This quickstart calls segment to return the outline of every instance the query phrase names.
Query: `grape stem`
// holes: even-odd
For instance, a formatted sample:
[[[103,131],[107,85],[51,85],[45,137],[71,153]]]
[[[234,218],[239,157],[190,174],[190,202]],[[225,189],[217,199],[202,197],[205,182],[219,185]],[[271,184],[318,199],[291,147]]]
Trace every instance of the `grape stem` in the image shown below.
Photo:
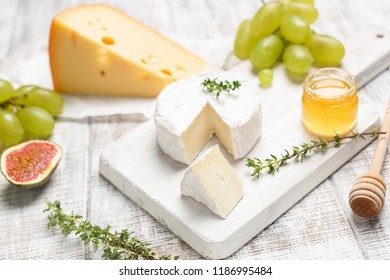
[[[8,99],[2,103],[0,103],[0,108],[6,109],[10,107],[15,111],[19,111],[18,110],[25,107],[25,105],[23,104],[18,104],[17,101],[19,97],[26,97],[26,95],[22,95],[24,96],[16,96],[9,99]]]

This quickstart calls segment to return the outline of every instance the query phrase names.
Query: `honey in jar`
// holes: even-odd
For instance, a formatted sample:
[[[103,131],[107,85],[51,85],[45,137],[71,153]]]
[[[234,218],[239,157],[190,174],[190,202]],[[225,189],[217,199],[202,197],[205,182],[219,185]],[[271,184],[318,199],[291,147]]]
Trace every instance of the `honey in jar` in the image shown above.
[[[358,100],[356,80],[351,73],[339,68],[321,68],[312,72],[306,77],[303,88],[302,105],[302,122],[306,129],[317,136],[325,138],[333,137],[337,133],[340,135],[348,134],[355,127],[357,120]]]

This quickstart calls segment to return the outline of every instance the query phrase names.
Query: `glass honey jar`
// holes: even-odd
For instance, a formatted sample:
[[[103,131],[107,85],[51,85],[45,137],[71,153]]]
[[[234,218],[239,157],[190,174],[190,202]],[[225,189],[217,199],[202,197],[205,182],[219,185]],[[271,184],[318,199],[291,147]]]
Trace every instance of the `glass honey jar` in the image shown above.
[[[320,137],[327,138],[333,137],[337,133],[340,135],[348,134],[353,129],[357,122],[358,102],[357,85],[354,76],[346,70],[330,67],[332,68],[321,68],[312,72],[306,77],[303,88],[302,103],[302,122],[306,129],[312,133]]]

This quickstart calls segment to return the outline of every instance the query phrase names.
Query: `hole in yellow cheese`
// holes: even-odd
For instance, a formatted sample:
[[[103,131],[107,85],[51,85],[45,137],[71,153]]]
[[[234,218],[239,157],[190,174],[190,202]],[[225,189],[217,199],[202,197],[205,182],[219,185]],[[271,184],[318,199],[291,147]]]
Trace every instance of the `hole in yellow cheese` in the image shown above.
[[[166,75],[171,76],[172,76],[172,72],[170,70],[166,69],[160,69],[161,72]]]
[[[76,32],[71,32],[71,41],[74,47],[77,47],[77,36]]]
[[[106,36],[102,38],[102,42],[107,45],[111,45],[115,44],[115,42],[113,38],[108,36]]]
[[[158,65],[156,64],[162,64],[162,62],[160,58],[154,55],[150,55],[147,57],[147,61],[150,63]]]
[[[178,66],[177,64],[176,69],[180,71],[184,71],[184,72],[188,70],[184,67],[179,65]]]

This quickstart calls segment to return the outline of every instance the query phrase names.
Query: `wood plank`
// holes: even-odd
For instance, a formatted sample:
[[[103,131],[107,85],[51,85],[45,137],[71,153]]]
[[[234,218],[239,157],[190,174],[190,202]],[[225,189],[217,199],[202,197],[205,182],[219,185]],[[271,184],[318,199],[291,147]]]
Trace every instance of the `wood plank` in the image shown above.
[[[175,34],[183,36],[188,36],[192,38],[217,38],[234,34],[237,27],[242,20],[251,16],[256,12],[256,6],[258,6],[258,1],[247,1],[243,2],[238,0],[210,1],[205,0],[195,1],[170,0],[171,14],[174,24],[174,30]]]
[[[85,190],[87,186],[88,148],[89,132],[87,123],[57,122],[55,133],[51,139],[63,148],[63,157],[53,176],[48,184],[42,187],[34,189],[23,189],[12,186],[1,175],[0,184],[0,249],[0,259],[79,259],[84,257],[84,245],[74,236],[64,237],[58,229],[47,229],[47,214],[41,213],[45,208],[45,199],[53,200],[61,200],[66,212],[74,211],[85,215]]]
[[[109,3],[113,5],[127,14],[139,20],[152,28],[157,30],[162,33],[172,33],[174,22],[172,17],[168,0],[162,0],[157,3],[153,0],[147,0],[143,1],[110,1]]]
[[[339,198],[340,203],[351,226],[355,234],[364,255],[368,259],[390,259],[390,208],[386,203],[380,215],[370,219],[361,218],[352,213],[348,201],[349,193],[353,184],[357,178],[369,169],[374,151],[376,141],[365,149],[344,166],[338,172],[333,175],[331,179]],[[384,112],[390,94],[390,78],[389,71],[379,77],[373,82],[367,85],[361,92],[363,98],[369,100],[380,112]],[[382,176],[388,185],[390,181],[390,160],[388,151],[382,170]]]
[[[385,206],[382,214],[378,217],[371,219],[366,219],[360,218],[353,214],[349,206],[348,199],[350,189],[354,181],[359,176],[367,169],[370,163],[370,157],[373,152],[375,143],[373,143],[364,150],[331,177],[331,181],[338,196],[339,202],[342,208],[360,247],[364,258],[371,259],[388,259],[390,250],[389,233],[390,224],[389,219],[389,209]],[[337,22],[337,24],[325,24],[318,26],[318,30],[325,33],[334,34],[342,38],[369,25],[385,26],[389,23],[386,15],[390,10],[390,6],[383,5],[383,1],[371,1],[369,4],[357,1],[346,0],[341,3],[335,4],[330,1],[317,1],[316,4],[320,10],[320,16],[319,21],[324,22]],[[390,96],[390,72],[387,70],[363,88],[359,90],[359,97],[362,102],[371,103],[382,116]],[[389,179],[388,168],[388,163],[384,164],[384,177]],[[367,50],[368,53],[376,50]]]
[[[350,209],[348,202],[349,193],[355,180],[366,171],[368,170],[374,150],[374,143],[373,143],[351,161],[340,169],[331,179],[335,188],[346,216],[356,236],[357,241],[362,250],[365,258],[370,259],[390,259],[390,208],[385,205],[380,215],[370,219],[358,217]],[[390,168],[390,161],[387,156],[383,166],[382,173],[387,183],[389,182]]]
[[[153,242],[152,246],[160,255],[165,254],[176,254],[180,253],[182,257],[195,259],[199,257],[192,249],[142,209],[121,193],[110,183],[102,176],[98,173],[99,167],[99,160],[102,150],[112,143],[128,131],[130,131],[139,125],[128,121],[119,117],[113,118],[100,122],[95,122],[91,124],[91,144],[90,148],[91,154],[91,171],[90,178],[91,194],[90,201],[91,221],[102,226],[108,225],[112,225],[114,230],[120,230],[125,228],[130,231],[134,231],[134,236],[145,242]],[[92,259],[101,259],[101,252],[91,254]]]
[[[278,219],[255,237],[229,259],[301,259],[306,260],[311,259],[361,259],[364,257],[361,251],[339,204],[334,198],[335,194],[331,181],[327,179]]]
[[[5,0],[0,2],[0,35],[1,33],[0,40],[0,61],[5,58],[6,58],[9,51],[10,43],[11,38],[13,30],[14,22],[16,18],[19,1],[17,0]]]
[[[388,224],[383,217],[375,221],[358,221],[348,215],[348,206],[342,193],[339,201],[333,189],[348,194],[346,188],[355,176],[349,173],[358,174],[366,159],[359,156],[334,174],[341,176],[349,176],[347,182],[337,178],[326,183],[326,187],[320,186],[273,224],[252,240],[231,258],[251,258],[318,258],[322,255],[328,258],[350,258],[355,259],[361,257],[354,242],[350,240],[352,232],[356,235],[363,249],[365,258],[389,258]],[[0,242],[0,259],[9,258],[19,259],[28,258],[84,258],[79,246],[72,252],[73,244],[79,242],[62,236],[57,232],[47,232],[45,219],[40,212],[43,205],[29,206],[33,197],[43,197],[36,191],[24,193],[8,188],[4,180],[0,179],[1,198],[0,205],[0,241],[5,237],[9,239],[12,233],[12,242]],[[176,1],[169,1],[169,5],[148,1],[148,8],[153,10],[151,17],[140,0],[106,2],[123,7],[137,7],[133,15],[161,31],[187,36],[214,38],[219,35],[226,36],[233,34],[238,23],[255,12],[252,7],[257,7],[262,4],[258,0],[246,1],[234,0],[214,1],[204,1],[201,7],[206,7],[208,11],[188,9],[199,4],[193,2],[181,4]],[[97,221],[113,224],[119,228],[127,227],[131,229],[135,228],[139,237],[146,241],[157,241],[158,251],[164,253],[180,254],[185,259],[200,258],[195,252],[137,206],[118,192],[105,179],[99,178],[97,187],[102,194],[92,193],[92,219],[95,215],[93,211],[99,208],[99,203],[104,203],[104,195],[110,196],[111,204],[95,213]],[[46,43],[48,26],[54,13],[66,7],[94,1],[74,1],[31,0],[22,2],[23,7],[17,11],[17,22],[6,27],[0,22],[0,33],[11,40],[11,56],[17,59],[31,56]],[[380,0],[364,1],[344,0],[315,1],[320,14],[318,21],[314,25],[316,31],[327,33],[343,40],[368,25],[375,24],[380,26],[388,25],[389,2]],[[382,111],[389,97],[390,73],[387,71],[360,91],[360,98]],[[336,207],[336,214],[329,219],[331,226],[311,228],[313,236],[305,235],[308,230],[302,222],[315,219],[320,215],[325,218],[332,214],[327,212],[327,205],[320,213],[314,208],[317,202],[321,207],[324,195],[333,208],[338,200],[346,214]],[[123,125],[120,120],[106,119],[102,122],[93,123],[94,137],[103,137],[100,143],[92,146],[102,148],[109,144],[104,142],[106,131],[125,131],[113,129]],[[77,192],[66,193],[68,186],[60,185],[57,196],[63,200],[65,209],[86,212],[80,203],[72,204]],[[327,247],[326,251],[320,246],[332,241],[332,232],[337,229],[338,220],[341,226],[340,232],[335,236],[344,235],[341,239],[351,246],[351,253],[345,252],[347,247]],[[84,150],[83,157],[92,152],[84,145],[89,136],[83,132],[88,130],[88,124],[82,130],[78,129],[79,123],[66,123],[68,133],[79,131],[78,142],[83,142]],[[32,245],[33,240],[27,240],[23,232],[29,229],[25,225],[26,221],[39,229],[40,233],[35,233],[35,240],[44,240],[38,245]],[[70,156],[67,165],[72,171],[83,172],[70,167],[80,162],[80,156]],[[9,15],[8,7],[18,1],[2,0],[0,4],[5,4],[8,9],[0,9]],[[91,164],[89,172],[98,178],[96,162]],[[159,16],[159,9],[170,15],[171,23]],[[26,202],[25,205],[11,209],[15,203],[6,203],[10,200]],[[38,221],[34,218],[21,220],[20,213],[27,217],[32,214],[40,216]],[[5,220],[12,212],[16,220],[10,225]],[[73,140],[64,145],[83,153],[81,148],[75,149]],[[285,247],[270,240],[278,242],[280,238],[284,243],[298,245]],[[388,163],[385,162],[384,177],[389,179]],[[114,206],[117,216],[110,215],[103,217]],[[65,176],[80,176],[76,174],[69,175],[68,171],[61,174]],[[314,236],[323,241],[319,243],[313,241]],[[302,236],[306,242],[298,243]],[[279,232],[283,232],[283,237],[278,238]],[[348,222],[351,226],[351,230],[348,234]],[[295,215],[290,215],[290,211],[296,211]],[[97,150],[91,160],[97,156]],[[209,16],[196,15],[202,13]],[[100,258],[97,254],[92,257]],[[312,206],[307,208],[306,203]]]

